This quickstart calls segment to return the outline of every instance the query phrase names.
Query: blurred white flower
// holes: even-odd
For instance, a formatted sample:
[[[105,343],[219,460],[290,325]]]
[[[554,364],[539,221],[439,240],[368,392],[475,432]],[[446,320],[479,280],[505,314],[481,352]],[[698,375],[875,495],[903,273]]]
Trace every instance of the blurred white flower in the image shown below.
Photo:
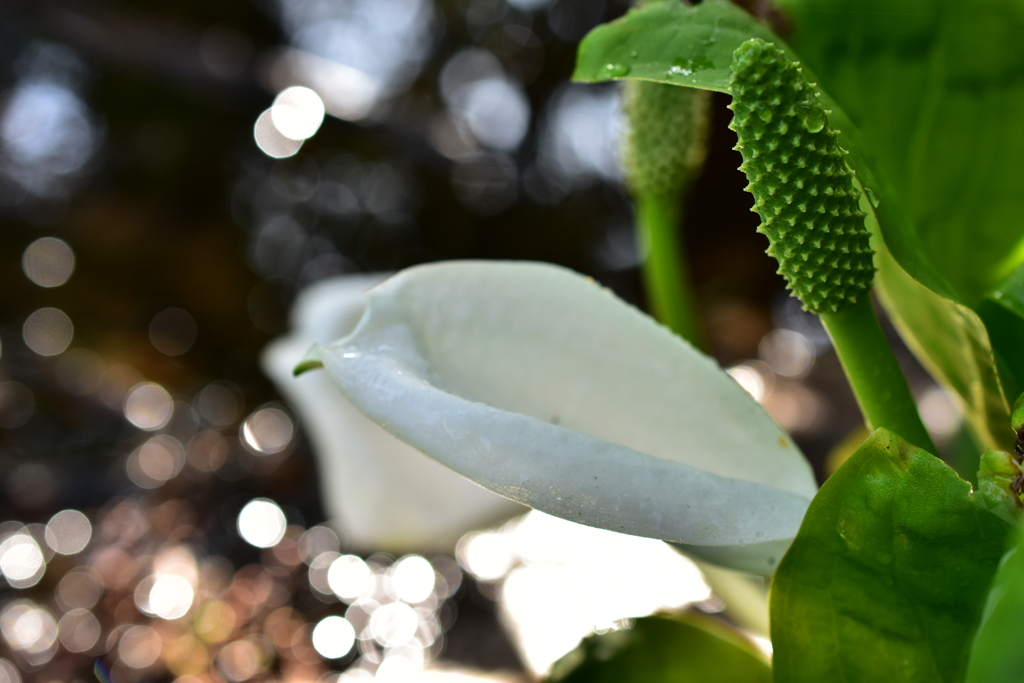
[[[262,363],[264,370],[298,412],[317,456],[324,509],[350,544],[357,548],[398,552],[419,549],[450,549],[467,530],[491,524],[524,511],[522,507],[487,491],[434,462],[379,428],[354,408],[325,373],[311,373],[295,378],[292,370],[314,344],[329,342],[350,333],[364,311],[364,290],[382,280],[380,275],[343,277],[317,283],[300,295],[292,311],[292,333],[271,343],[263,352]]]
[[[686,544],[689,552],[712,562],[758,574],[770,575],[794,536],[817,488],[811,469],[790,438],[739,385],[706,356],[590,280],[562,268],[544,264],[456,262],[407,269],[367,293],[366,313],[351,335],[319,350],[325,367],[354,405],[390,432],[450,468],[502,496],[562,518],[605,529]]]

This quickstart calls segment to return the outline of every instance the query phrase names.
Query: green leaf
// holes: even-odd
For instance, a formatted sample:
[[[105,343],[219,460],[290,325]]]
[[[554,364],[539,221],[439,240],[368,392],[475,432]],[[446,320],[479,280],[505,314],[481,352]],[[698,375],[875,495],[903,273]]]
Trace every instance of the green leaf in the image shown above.
[[[910,221],[903,225],[882,225],[888,246],[904,269],[929,288],[973,307],[1024,259],[1024,237],[1019,224],[1024,212],[1024,196],[1019,187],[1019,166],[1024,154],[1024,131],[1014,114],[1024,109],[1024,77],[1019,66],[1024,60],[1024,4],[1015,0],[799,0],[779,0],[794,24],[788,41],[857,126],[873,153],[877,173],[891,183],[891,195],[882,202],[897,200]],[[948,292],[932,278],[937,273],[950,288]]]
[[[717,620],[696,614],[674,616],[663,615],[638,619],[632,628],[589,637],[579,647],[557,663],[547,683],[770,683],[771,670],[764,657],[752,644],[737,632]]]
[[[1024,391],[1024,346],[1020,343],[1024,336],[1024,263],[1015,269],[1006,279],[976,307],[990,334],[1007,398],[1012,399]]]
[[[876,290],[902,338],[933,376],[958,395],[972,435],[980,445],[1010,451],[1015,437],[1009,427],[1008,392],[1004,391],[988,332],[981,318],[972,309],[933,292],[915,280],[899,265],[881,242],[875,239],[877,275]]]
[[[573,80],[588,82],[606,81],[626,77],[705,89],[728,93],[732,53],[740,43],[755,37],[771,42],[780,42],[771,30],[726,0],[707,0],[699,5],[691,7],[679,2],[662,2],[631,10],[620,20],[595,28],[580,44]]]
[[[982,620],[972,646],[967,670],[966,683],[988,683],[1020,680],[1024,665],[1024,648],[1020,647],[1021,634],[1024,629],[1024,548],[1024,526],[1017,530],[1013,543],[1003,558],[988,596]]]
[[[971,639],[981,616],[982,605],[1011,528],[1006,511],[1010,494],[998,485],[1006,480],[984,472],[983,495],[978,495],[943,462],[885,430],[878,430],[825,484],[812,503],[798,535],[775,575],[771,599],[775,678],[777,683],[818,683],[822,681],[928,683],[963,680]]]

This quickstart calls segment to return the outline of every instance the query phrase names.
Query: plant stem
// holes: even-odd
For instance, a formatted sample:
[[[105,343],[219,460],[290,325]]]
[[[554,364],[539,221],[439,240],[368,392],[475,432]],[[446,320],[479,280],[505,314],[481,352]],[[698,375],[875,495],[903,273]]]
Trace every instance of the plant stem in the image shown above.
[[[870,297],[864,295],[852,306],[835,313],[822,313],[820,317],[832,340],[840,361],[866,421],[870,429],[885,428],[895,432],[912,443],[934,454],[936,449],[921,420],[908,385],[883,333],[870,301]]]
[[[655,318],[698,348],[705,349],[706,345],[697,316],[689,275],[678,233],[682,211],[679,199],[671,194],[645,194],[635,197],[638,247],[643,258],[642,271],[649,303]]]

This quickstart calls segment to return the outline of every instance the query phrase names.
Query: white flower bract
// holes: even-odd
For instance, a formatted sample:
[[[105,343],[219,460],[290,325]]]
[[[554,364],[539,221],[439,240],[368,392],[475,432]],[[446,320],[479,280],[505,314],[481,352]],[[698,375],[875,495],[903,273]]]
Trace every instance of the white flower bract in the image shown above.
[[[345,276],[315,284],[300,295],[292,312],[293,333],[272,342],[263,352],[262,363],[266,373],[295,408],[307,431],[318,465],[322,497],[327,514],[351,546],[369,551],[405,552],[414,550],[451,548],[465,531],[495,523],[522,512],[522,508],[485,490],[430,460],[368,420],[350,403],[325,373],[316,372],[294,377],[292,371],[313,344],[330,342],[352,331],[364,309],[364,291],[381,280],[383,276]]]
[[[452,262],[408,269],[367,292],[366,312],[352,334],[320,350],[325,367],[357,409],[397,437],[478,484],[505,497],[562,518],[597,527],[685,544],[689,552],[714,562],[753,573],[769,575],[795,535],[816,487],[811,468],[790,438],[715,362],[594,282],[563,268],[538,263]]]

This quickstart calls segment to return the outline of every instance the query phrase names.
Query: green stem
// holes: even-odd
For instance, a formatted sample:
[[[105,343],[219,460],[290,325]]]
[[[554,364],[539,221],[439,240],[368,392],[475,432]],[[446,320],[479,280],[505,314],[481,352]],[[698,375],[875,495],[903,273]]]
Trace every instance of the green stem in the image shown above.
[[[649,304],[655,318],[698,348],[705,349],[706,345],[697,316],[689,275],[678,233],[682,211],[679,199],[671,194],[641,195],[636,196],[637,230],[638,245],[643,256],[642,271]]]
[[[822,313],[820,317],[832,340],[840,361],[866,421],[870,429],[885,428],[895,432],[912,443],[932,453],[936,453],[935,447],[921,420],[910,390],[880,326],[868,296],[864,295],[852,306],[835,313]]]

